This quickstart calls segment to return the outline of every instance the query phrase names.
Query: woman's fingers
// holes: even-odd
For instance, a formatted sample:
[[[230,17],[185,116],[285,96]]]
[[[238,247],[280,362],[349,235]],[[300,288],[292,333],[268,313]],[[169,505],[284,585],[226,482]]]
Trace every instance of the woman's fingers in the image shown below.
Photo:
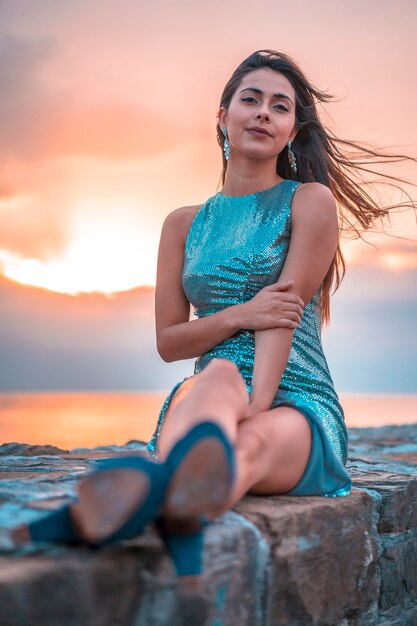
[[[299,323],[289,319],[280,319],[279,323],[279,327],[292,328],[294,328],[293,329],[298,327]]]
[[[291,320],[296,321],[298,325],[300,323],[304,313],[304,311],[301,307],[297,305],[293,305],[289,304],[285,308],[281,313],[284,319],[287,318]]]
[[[282,314],[286,317],[281,318],[281,319],[288,320],[294,322],[298,324],[301,322],[301,317],[298,313],[289,311],[286,311]]]
[[[295,313],[298,317],[302,317],[304,313],[304,308],[300,304],[291,302],[287,302],[283,303],[281,299],[277,299],[276,301],[277,307],[280,303],[281,304],[283,309],[281,313],[286,315],[290,313],[294,314]]]
[[[284,298],[285,301],[292,302],[304,309],[305,304],[303,300],[296,294],[283,294]]]
[[[296,294],[292,293],[286,293],[281,296],[286,302],[295,302],[299,304],[303,309],[305,305],[303,300]],[[274,291],[282,291],[286,289],[291,286],[295,282],[292,280],[281,283],[275,283],[267,287]]]

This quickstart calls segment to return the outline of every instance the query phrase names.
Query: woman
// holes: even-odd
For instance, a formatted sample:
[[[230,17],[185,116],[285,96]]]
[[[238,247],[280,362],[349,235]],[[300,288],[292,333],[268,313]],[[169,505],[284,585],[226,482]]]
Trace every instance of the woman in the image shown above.
[[[138,534],[149,521],[154,523],[173,558],[180,576],[200,574],[203,529],[210,521],[233,506],[245,493],[342,497],[350,494],[352,482],[347,469],[347,433],[343,413],[321,344],[321,328],[329,319],[329,292],[334,276],[339,287],[338,262],[344,264],[339,244],[338,202],[366,227],[389,210],[379,208],[344,172],[354,166],[340,151],[318,118],[314,98],[322,102],[330,97],[313,87],[290,56],[270,50],[257,51],[239,65],[226,85],[219,105],[217,133],[223,152],[223,188],[202,205],[179,208],[168,215],[161,230],[156,289],[156,325],[158,352],[166,362],[198,356],[193,375],[177,383],[163,404],[155,431],[147,447],[153,459],[126,457],[104,461],[100,469],[79,483],[78,501],[48,517],[14,532],[17,542],[30,539],[81,540],[95,545]],[[198,319],[189,321],[189,303],[193,305]]]

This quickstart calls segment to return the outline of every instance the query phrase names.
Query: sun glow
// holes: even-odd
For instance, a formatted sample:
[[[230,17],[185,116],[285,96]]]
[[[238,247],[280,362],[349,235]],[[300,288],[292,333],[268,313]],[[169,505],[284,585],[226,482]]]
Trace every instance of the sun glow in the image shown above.
[[[360,242],[349,242],[349,246],[345,245],[342,249],[343,255],[348,267],[356,265],[379,267],[394,272],[405,271],[417,268],[417,247],[414,245],[408,245],[403,247],[397,246],[394,248],[388,246],[382,241],[376,249],[364,244]]]
[[[382,265],[389,269],[393,271],[400,271],[409,269],[417,266],[417,252],[412,253],[383,253],[381,256],[381,261]]]
[[[109,211],[100,216],[97,210],[89,214],[78,212],[78,219],[73,224],[67,245],[60,258],[44,261],[32,258],[23,258],[4,250],[0,250],[0,261],[5,276],[20,283],[39,287],[61,293],[76,295],[80,293],[97,292],[108,294],[131,289],[143,285],[155,285],[156,261],[158,241],[158,230],[150,224],[138,219],[137,214],[119,211],[119,218]]]

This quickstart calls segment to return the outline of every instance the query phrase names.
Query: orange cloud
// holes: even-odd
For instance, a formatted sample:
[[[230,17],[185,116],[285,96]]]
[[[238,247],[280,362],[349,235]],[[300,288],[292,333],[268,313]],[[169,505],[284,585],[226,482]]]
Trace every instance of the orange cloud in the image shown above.
[[[383,236],[379,234],[377,246],[356,241],[345,244],[342,250],[348,266],[360,266],[381,268],[390,271],[405,271],[417,268],[417,242],[404,240],[393,240],[393,238],[387,235]],[[370,236],[365,240],[371,241]]]

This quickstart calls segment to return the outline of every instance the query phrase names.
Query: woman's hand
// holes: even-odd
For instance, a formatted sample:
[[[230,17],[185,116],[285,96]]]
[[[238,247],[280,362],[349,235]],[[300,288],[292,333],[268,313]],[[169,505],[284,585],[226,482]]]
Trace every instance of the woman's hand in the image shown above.
[[[245,303],[238,305],[240,309],[241,329],[262,330],[279,327],[290,328],[297,328],[302,318],[304,306],[304,302],[298,295],[284,291],[292,286],[294,280],[290,280],[285,282],[268,285],[260,290],[252,299]]]

